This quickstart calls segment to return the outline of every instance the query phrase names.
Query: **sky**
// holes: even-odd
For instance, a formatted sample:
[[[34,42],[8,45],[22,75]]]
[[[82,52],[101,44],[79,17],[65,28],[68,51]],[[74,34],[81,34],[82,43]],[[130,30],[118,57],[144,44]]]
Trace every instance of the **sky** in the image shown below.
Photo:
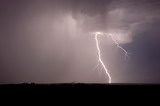
[[[0,0],[0,84],[17,83],[70,83],[74,82],[87,83],[108,83],[108,78],[103,68],[97,68],[97,50],[93,32],[111,33],[119,44],[128,52],[129,57],[126,61],[124,52],[117,48],[111,38],[106,35],[98,37],[103,62],[106,66],[112,78],[112,83],[160,83],[160,28],[160,0],[16,0],[12,1],[8,0]]]

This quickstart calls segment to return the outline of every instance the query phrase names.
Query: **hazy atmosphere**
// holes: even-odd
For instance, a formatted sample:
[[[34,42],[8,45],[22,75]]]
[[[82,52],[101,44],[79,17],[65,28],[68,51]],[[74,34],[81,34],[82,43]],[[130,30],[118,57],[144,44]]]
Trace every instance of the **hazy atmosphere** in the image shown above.
[[[117,47],[112,39],[106,35],[98,37],[102,59],[108,70],[112,78],[112,83],[160,83],[160,0],[0,0],[0,84],[17,83],[70,83],[74,82],[89,83],[108,83],[108,78],[103,68],[101,67],[96,67],[98,63],[97,60],[97,51],[94,33],[97,32],[109,33],[113,35],[116,40],[128,53],[129,58],[126,59],[123,51]]]

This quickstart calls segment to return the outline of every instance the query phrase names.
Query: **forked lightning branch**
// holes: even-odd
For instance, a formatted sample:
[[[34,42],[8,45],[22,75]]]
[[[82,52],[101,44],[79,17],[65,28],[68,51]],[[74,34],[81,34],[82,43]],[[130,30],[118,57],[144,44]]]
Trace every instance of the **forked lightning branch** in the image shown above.
[[[112,34],[108,33],[96,32],[95,34],[94,32],[95,38],[97,51],[98,57],[98,61],[97,59],[98,63],[101,63],[98,65],[101,65],[103,69],[104,69],[106,74],[107,74],[109,81],[110,84],[112,82],[112,78],[107,68],[102,59],[102,57],[99,43],[98,37],[102,35],[106,35],[111,37],[112,40],[117,47],[118,48],[122,50],[125,54],[125,57],[129,58],[128,57],[128,53],[123,47],[122,48]]]

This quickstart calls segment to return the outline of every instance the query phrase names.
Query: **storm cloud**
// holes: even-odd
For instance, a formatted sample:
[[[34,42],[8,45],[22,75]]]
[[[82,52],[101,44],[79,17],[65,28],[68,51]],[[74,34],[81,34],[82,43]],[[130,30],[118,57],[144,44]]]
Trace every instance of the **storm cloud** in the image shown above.
[[[107,83],[107,78],[103,70],[99,71],[95,70],[95,66],[97,65],[97,55],[94,37],[91,33],[99,31],[107,33],[112,33],[118,42],[131,54],[129,54],[130,60],[125,61],[123,52],[116,47],[109,37],[105,36],[100,37],[100,44],[104,61],[110,71],[113,81],[117,83],[144,83],[148,82],[159,83],[160,81],[158,75],[160,75],[159,68],[160,57],[159,54],[160,49],[159,44],[160,39],[159,35],[160,15],[159,16],[160,8],[160,2],[157,0],[87,0],[47,0],[43,1],[35,0],[26,0],[28,1],[17,0],[13,1],[1,0],[0,3],[0,73],[0,83],[19,83],[24,82],[47,83],[83,82],[86,83]]]

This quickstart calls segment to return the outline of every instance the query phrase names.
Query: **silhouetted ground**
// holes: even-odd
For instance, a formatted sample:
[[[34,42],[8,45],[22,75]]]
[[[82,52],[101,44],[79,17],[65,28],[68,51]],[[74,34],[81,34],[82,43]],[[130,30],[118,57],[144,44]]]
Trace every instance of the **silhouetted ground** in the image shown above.
[[[1,84],[0,87],[0,93],[4,93],[4,94],[8,93],[13,96],[17,95],[17,94],[19,91],[21,95],[39,95],[48,94],[52,97],[56,97],[59,96],[59,99],[64,98],[69,98],[68,96],[72,95],[73,98],[75,97],[73,95],[80,95],[80,96],[88,98],[86,95],[89,95],[95,98],[103,97],[100,95],[104,95],[106,97],[112,97],[113,95],[113,99],[116,97],[121,98],[121,96],[125,94],[130,95],[135,95],[132,97],[139,95],[139,94],[148,96],[148,94],[157,94],[157,96],[160,89],[160,84],[114,84],[96,84],[77,83],[53,84],[42,84],[28,83],[24,83],[22,84]],[[64,96],[60,96],[61,93]],[[46,92],[48,93],[43,93]],[[97,95],[99,96],[94,96]],[[5,91],[7,92],[4,92]]]
[[[21,84],[6,84],[0,85],[0,93],[2,98],[6,100],[8,100],[8,98],[15,99],[18,101],[22,99],[26,101],[23,103],[27,103],[31,100],[30,99],[34,101],[38,98],[37,103],[39,103],[45,99],[46,97],[48,104],[48,101],[50,101],[54,104],[56,102],[65,104],[69,102],[75,103],[74,105],[81,103],[83,101],[88,101],[89,103],[93,103],[97,101],[97,100],[101,100],[98,102],[104,102],[107,104],[109,102],[113,104],[114,103],[119,103],[121,102],[117,102],[117,100],[128,103],[128,99],[129,100],[133,101],[128,104],[135,102],[139,98],[140,101],[144,99],[144,97],[147,98],[151,97],[149,98],[158,97],[159,95],[160,85],[156,84],[89,84],[77,83],[57,84],[44,84],[25,83]]]
[[[144,83],[135,84],[119,83],[108,84],[98,83],[58,83],[48,84],[44,84],[28,83],[24,83],[20,84],[1,84],[0,87],[46,87],[59,88],[57,87],[64,88],[62,87],[67,88],[79,88],[79,87],[83,88],[81,87],[85,88],[89,87],[98,88],[100,87],[105,88],[110,88],[115,87],[113,88],[120,87],[160,87],[160,84],[142,84]]]

